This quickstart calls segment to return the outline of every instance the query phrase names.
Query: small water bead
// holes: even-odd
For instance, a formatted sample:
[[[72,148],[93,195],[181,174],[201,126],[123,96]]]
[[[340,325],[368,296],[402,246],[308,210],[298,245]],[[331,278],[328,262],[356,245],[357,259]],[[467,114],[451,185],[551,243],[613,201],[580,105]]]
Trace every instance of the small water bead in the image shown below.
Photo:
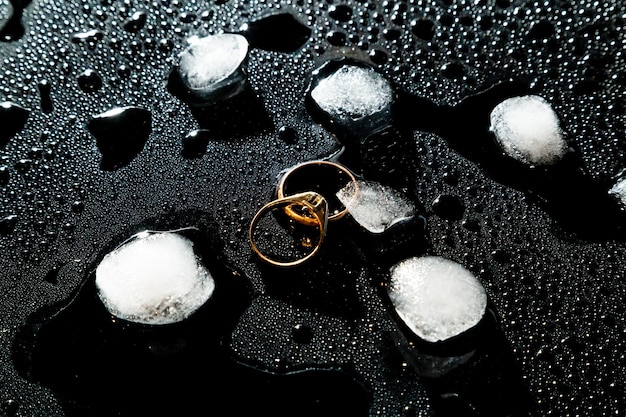
[[[8,400],[3,400],[2,404],[0,406],[0,410],[8,417],[13,417],[17,416],[17,414],[20,408],[20,402],[14,399],[6,399]]]
[[[352,8],[345,4],[332,4],[328,9],[328,14],[331,18],[340,22],[346,22],[350,20],[352,16],[353,12]]]
[[[40,97],[41,106],[42,112],[49,113],[53,111],[53,104],[51,94],[51,87],[50,83],[46,80],[40,80],[37,85]]]
[[[528,33],[529,37],[536,39],[546,39],[554,35],[555,31],[554,25],[550,21],[546,20],[540,20],[532,25]]]
[[[175,44],[174,43],[171,39],[163,38],[164,39],[160,39],[157,45],[157,49],[162,52],[171,52],[174,48]]]
[[[449,259],[437,256],[425,256],[408,258],[394,265],[390,270],[391,277],[388,289],[388,294],[397,313],[410,330],[422,339],[433,343],[447,340],[469,330],[480,322],[485,313],[487,305],[487,296],[483,287],[476,277],[463,266]]]
[[[328,43],[334,46],[343,46],[347,44],[348,37],[347,37],[346,33],[340,30],[330,30],[326,35],[326,39]]]
[[[183,148],[181,153],[183,157],[189,159],[198,158],[205,154],[207,149],[208,144],[211,137],[210,131],[201,129],[191,131],[185,136],[182,141]]]
[[[441,71],[444,76],[449,79],[462,79],[465,74],[465,69],[462,63],[456,61],[454,62],[450,62],[445,64],[441,67]]]
[[[465,207],[460,197],[453,195],[443,194],[436,197],[432,204],[432,208],[435,214],[443,218],[450,220],[461,220],[463,217],[465,211]]]
[[[96,140],[96,144],[102,155],[101,167],[106,170],[116,169],[128,164],[143,148],[152,129],[151,125],[152,115],[148,110],[138,107],[128,106],[115,108],[95,116],[89,121],[87,127]]]
[[[278,130],[278,134],[280,139],[287,143],[293,143],[297,142],[298,138],[298,134],[296,130],[292,127],[286,126],[281,126]]]
[[[298,324],[293,327],[293,337],[295,342],[301,344],[309,344],[312,340],[314,335],[312,330],[308,325]]]
[[[119,65],[116,72],[120,78],[128,78],[131,74],[131,68],[124,64],[120,64],[122,65]]]
[[[0,185],[6,185],[8,182],[10,178],[10,170],[8,166],[4,165],[0,165]]]
[[[90,44],[94,46],[96,43],[104,38],[104,32],[98,29],[94,29],[83,32],[73,33],[70,38],[71,42],[77,44]]]
[[[11,101],[5,101],[0,103],[0,126],[3,126],[0,130],[0,147],[5,146],[8,141],[24,128],[31,111]]]
[[[564,139],[558,116],[550,104],[542,97],[534,95],[528,95],[509,98],[498,104],[492,111],[490,117],[490,129],[501,148],[511,157],[527,164],[536,165],[546,165],[553,164],[564,157],[568,149],[567,143]]]
[[[388,53],[380,49],[375,49],[370,50],[368,55],[370,60],[375,64],[379,65],[383,65],[387,62],[389,58]]]
[[[434,36],[435,32],[435,23],[430,20],[425,18],[421,18],[411,22],[411,31],[419,38],[428,41],[432,40]]]
[[[209,21],[214,17],[215,13],[213,10],[204,10],[200,15],[200,20],[205,21]]]
[[[0,219],[0,235],[7,235],[13,232],[17,224],[18,219],[18,215],[12,214],[4,217],[5,218]]]
[[[128,32],[135,33],[142,29],[145,25],[148,16],[147,12],[143,11],[137,11],[132,14],[122,25],[123,29]]]
[[[178,234],[171,232],[143,232],[106,255],[97,267],[95,279],[98,295],[105,306],[114,316],[130,321],[143,324],[160,325],[175,323],[185,320],[199,308],[212,296],[215,286],[214,279],[195,253],[192,241]]]
[[[178,63],[170,75],[169,88],[186,101],[195,106],[205,106],[235,96],[244,90],[247,85],[247,60],[249,49],[249,43],[243,35],[225,33],[200,37],[193,36],[187,40],[188,45],[180,54]]]
[[[393,41],[399,40],[402,34],[402,33],[399,29],[395,28],[387,28],[383,30],[383,36],[386,40]]]
[[[240,33],[246,37],[251,47],[265,50],[286,53],[292,53],[297,51],[303,47],[309,39],[313,30],[306,25],[297,17],[291,13],[285,12],[275,12],[260,16],[244,24],[240,28]]]
[[[82,91],[87,92],[93,92],[97,91],[101,89],[103,84],[102,80],[99,74],[95,70],[91,69],[87,69],[78,76],[77,80],[78,84]]]

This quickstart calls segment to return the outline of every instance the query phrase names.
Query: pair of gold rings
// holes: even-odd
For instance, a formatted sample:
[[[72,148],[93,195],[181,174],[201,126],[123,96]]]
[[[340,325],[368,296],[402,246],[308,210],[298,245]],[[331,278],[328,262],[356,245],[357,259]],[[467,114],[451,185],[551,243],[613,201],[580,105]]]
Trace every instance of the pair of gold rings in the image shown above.
[[[324,160],[303,162],[285,172],[280,179],[275,193],[276,199],[266,204],[256,213],[251,222],[249,230],[249,239],[254,253],[261,259],[271,265],[284,267],[300,265],[318,253],[326,235],[328,223],[339,220],[347,214],[347,208],[340,203],[336,196],[337,192],[351,182],[356,183],[356,178],[350,170],[341,164]]]

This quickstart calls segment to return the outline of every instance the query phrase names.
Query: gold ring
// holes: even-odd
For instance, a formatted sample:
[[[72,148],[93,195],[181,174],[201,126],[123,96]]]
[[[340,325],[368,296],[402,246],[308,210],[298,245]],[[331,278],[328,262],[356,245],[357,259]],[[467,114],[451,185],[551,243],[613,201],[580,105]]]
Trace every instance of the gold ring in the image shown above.
[[[322,160],[303,162],[296,165],[286,172],[281,178],[277,187],[276,193],[279,200],[284,198],[289,195],[307,190],[313,190],[317,193],[325,196],[327,201],[336,199],[335,194],[347,184],[351,182],[357,184],[354,174],[346,167],[338,163]],[[310,183],[320,179],[319,175],[311,175],[305,176],[308,184],[304,184],[300,187],[291,185],[288,182],[298,175],[303,173],[306,169],[311,167],[324,170],[330,170],[329,173],[337,177],[330,182],[334,182],[336,186],[324,193],[322,189],[329,186],[328,182],[324,183],[322,180],[319,184]],[[300,223],[312,225],[313,219],[303,216],[286,206],[285,210],[289,216]],[[342,205],[343,209],[336,209],[328,216],[328,221],[335,221],[340,219],[346,215],[348,211],[346,207]]]
[[[266,204],[256,213],[251,222],[249,230],[249,239],[253,250],[259,258],[270,264],[277,266],[286,267],[299,265],[314,256],[320,249],[326,233],[328,218],[328,204],[325,198],[316,192],[309,191],[292,195],[274,200]],[[280,206],[284,206],[283,211],[288,214],[290,220],[294,221],[298,224],[308,226],[317,226],[319,229],[319,239],[312,251],[303,257],[292,261],[284,261],[278,260],[267,255],[260,250],[255,241],[254,233],[261,218],[270,211]]]

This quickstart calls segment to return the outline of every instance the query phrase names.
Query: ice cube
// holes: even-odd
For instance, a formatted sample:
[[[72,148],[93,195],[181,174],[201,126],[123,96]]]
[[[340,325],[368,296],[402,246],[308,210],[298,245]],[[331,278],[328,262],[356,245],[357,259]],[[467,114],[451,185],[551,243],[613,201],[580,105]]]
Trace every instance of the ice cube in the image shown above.
[[[478,324],[486,311],[487,295],[482,285],[470,271],[460,264],[449,259],[438,256],[409,257],[392,266],[390,284],[388,288],[388,295],[398,315],[411,331],[424,340],[431,342],[444,341],[460,334]]]
[[[615,199],[619,205],[621,210],[626,210],[626,177],[623,177],[616,181],[609,191],[609,195]]]
[[[390,226],[398,221],[412,216],[415,212],[415,205],[400,192],[388,186],[376,182],[363,180],[351,181],[336,193],[337,197],[357,223],[372,233],[382,233]]]
[[[507,99],[498,104],[492,111],[490,117],[490,129],[502,149],[511,157],[529,165],[548,165],[557,162],[566,154],[567,148],[557,114],[552,107],[543,97],[535,95],[526,95]]]
[[[371,126],[369,130],[373,130],[387,123],[390,116],[390,107],[394,99],[394,92],[389,82],[380,74],[373,69],[351,64],[345,64],[327,76],[320,79],[310,92],[311,98],[318,108],[330,119],[344,126],[359,128],[358,124],[368,121]]]
[[[187,40],[188,45],[180,54],[176,71],[182,83],[194,95],[206,101],[214,101],[231,97],[242,91],[247,83],[246,76],[246,62],[249,49],[249,44],[246,38],[240,34],[222,33],[203,37],[193,36]]]
[[[97,267],[95,281],[99,297],[110,313],[119,318],[138,323],[156,325],[170,324],[184,320],[198,309],[212,296],[215,286],[214,279],[194,252],[192,241],[181,235],[173,232],[142,232],[105,256]]]

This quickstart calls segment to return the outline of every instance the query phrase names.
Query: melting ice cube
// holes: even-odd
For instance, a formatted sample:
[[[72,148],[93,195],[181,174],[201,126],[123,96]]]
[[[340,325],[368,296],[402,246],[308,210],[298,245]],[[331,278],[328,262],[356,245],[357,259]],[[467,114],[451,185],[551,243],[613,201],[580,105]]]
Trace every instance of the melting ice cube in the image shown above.
[[[490,117],[491,124],[490,128],[499,144],[508,155],[524,163],[535,165],[546,165],[555,163],[563,157],[568,149],[562,133],[557,115],[551,105],[542,97],[534,95],[527,95],[507,99],[498,104],[492,111]]]
[[[201,37],[193,36],[188,39],[188,45],[180,54],[177,69],[177,73],[182,83],[196,95],[208,101],[231,97],[243,90],[246,84],[246,61],[249,49],[249,43],[245,37],[238,34],[223,33]]]
[[[390,107],[394,98],[392,87],[384,77],[373,69],[359,66],[346,64],[340,67],[326,77],[320,79],[310,92],[311,99],[330,119],[345,125],[348,125],[367,120],[373,125],[371,130],[375,130],[380,124],[387,123],[390,113]]]
[[[337,197],[357,223],[372,233],[380,233],[399,220],[409,217],[415,213],[415,205],[410,201],[400,192],[392,188],[373,181],[357,180],[349,183],[343,188],[336,193]]]
[[[475,276],[463,266],[451,260],[438,256],[410,257],[391,267],[391,280],[388,289],[388,295],[399,316],[416,335],[429,342],[443,341],[460,334],[476,325],[482,318],[486,310],[487,298],[484,288]]]
[[[137,235],[127,242],[106,255],[97,267],[95,281],[99,296],[107,309],[115,316],[133,322],[156,325],[168,324],[182,321],[192,314],[210,298],[215,288],[214,279],[195,254],[192,241],[178,234],[171,232],[145,232]]]
[[[623,177],[614,183],[614,184],[609,191],[609,195],[610,195],[619,203],[621,210],[626,210],[626,177]]]

